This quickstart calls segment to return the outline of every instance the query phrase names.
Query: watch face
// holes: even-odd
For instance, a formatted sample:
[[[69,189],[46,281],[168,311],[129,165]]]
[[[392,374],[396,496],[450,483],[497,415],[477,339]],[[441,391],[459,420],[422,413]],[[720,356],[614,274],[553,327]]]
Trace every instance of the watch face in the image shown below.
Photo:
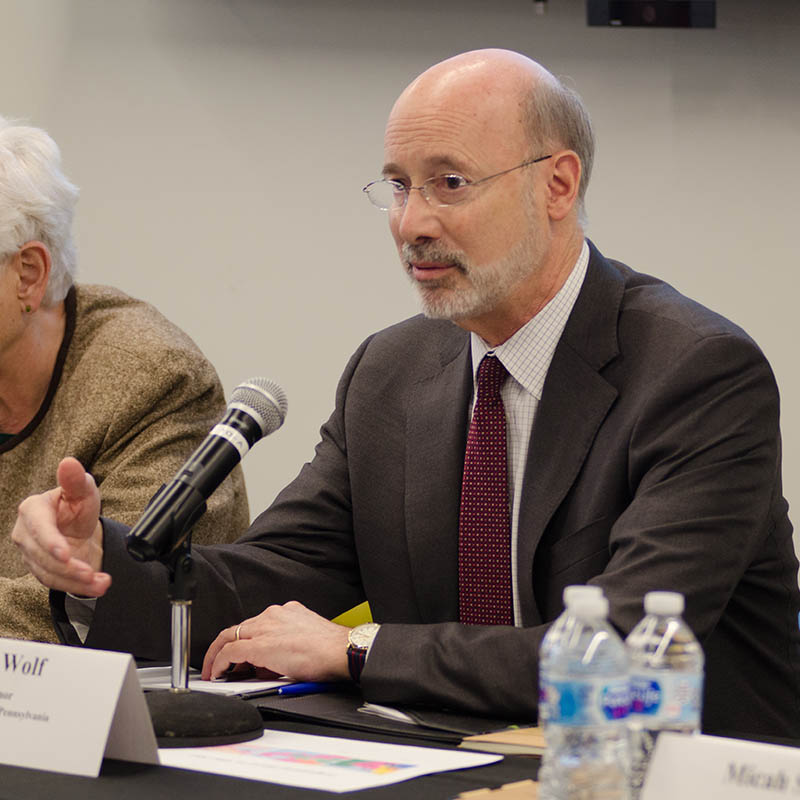
[[[364,649],[368,648],[377,633],[379,626],[377,623],[365,623],[352,629],[349,634],[349,641],[352,646],[359,649]]]

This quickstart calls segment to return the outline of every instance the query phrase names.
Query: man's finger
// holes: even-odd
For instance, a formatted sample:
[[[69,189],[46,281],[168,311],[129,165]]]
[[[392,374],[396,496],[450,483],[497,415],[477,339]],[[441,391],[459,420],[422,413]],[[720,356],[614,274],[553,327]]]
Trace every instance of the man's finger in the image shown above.
[[[68,456],[60,462],[57,469],[57,480],[64,500],[68,503],[80,502],[93,494],[96,490],[96,484],[91,475],[86,472],[78,460]]]
[[[13,540],[28,557],[33,558],[36,550],[52,553],[54,548],[66,547],[66,541],[58,529],[53,523],[53,510],[59,502],[60,489],[56,488],[40,495],[35,495],[27,498],[18,506],[18,516],[11,534]]]
[[[79,596],[94,597],[102,596],[108,589],[111,583],[111,577],[106,573],[93,572],[88,565],[75,559],[71,559],[65,566],[56,562],[55,568],[50,569],[39,562],[25,562],[32,574],[41,582],[50,588],[60,591],[68,592]]]
[[[218,652],[210,668],[210,676],[212,680],[223,676],[232,665],[249,662],[253,663],[249,656],[249,651],[253,648],[248,640],[231,641],[224,645]]]
[[[201,672],[202,679],[207,680],[211,680],[211,668],[219,652],[226,643],[234,640],[236,626],[228,628],[222,630],[212,642],[205,654]]]

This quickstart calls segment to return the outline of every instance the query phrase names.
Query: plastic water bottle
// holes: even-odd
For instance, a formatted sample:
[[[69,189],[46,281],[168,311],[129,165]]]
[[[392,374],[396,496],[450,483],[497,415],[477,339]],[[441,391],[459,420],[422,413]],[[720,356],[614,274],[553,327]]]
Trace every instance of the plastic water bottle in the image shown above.
[[[644,600],[645,616],[628,635],[626,642],[631,662],[632,713],[629,719],[632,758],[631,795],[634,800],[641,792],[647,768],[658,734],[664,730],[691,734],[699,731],[701,714],[704,667],[704,653],[691,630],[681,617],[684,607],[684,597],[679,592],[648,592]]]
[[[567,623],[570,616],[570,600],[582,595],[602,597],[604,593],[600,587],[589,585],[571,585],[564,588],[562,595],[564,609],[561,614],[551,625],[542,641],[539,650],[539,698],[540,702],[539,711],[539,724],[545,731],[548,721],[548,708],[546,702],[546,692],[545,688],[549,682],[548,672],[552,658],[552,653],[562,639],[565,628],[572,623]]]
[[[560,616],[552,623],[540,646],[539,653],[539,708],[538,721],[546,741],[548,737],[549,711],[546,698],[554,692],[548,689],[551,683],[550,668],[553,652],[559,645],[562,639],[566,628],[574,625],[574,618],[571,622],[570,601],[581,595],[603,597],[603,592],[600,587],[588,585],[571,585],[564,588],[562,596],[564,609]],[[540,797],[546,797],[549,786],[550,766],[549,762],[542,760],[537,777],[539,784]]]
[[[628,658],[624,643],[607,621],[608,600],[596,592],[571,594],[565,598],[568,608],[554,626],[554,637],[540,650],[540,715],[543,719],[547,747],[543,756],[540,772],[540,797],[544,800],[628,800],[630,757],[627,721],[630,705]]]

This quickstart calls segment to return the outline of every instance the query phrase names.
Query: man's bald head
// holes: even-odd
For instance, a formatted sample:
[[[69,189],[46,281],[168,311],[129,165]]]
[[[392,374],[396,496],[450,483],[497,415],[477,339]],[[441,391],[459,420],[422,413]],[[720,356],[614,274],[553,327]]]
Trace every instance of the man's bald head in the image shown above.
[[[578,198],[581,217],[585,216],[583,204],[592,168],[594,153],[594,139],[588,114],[579,96],[537,62],[519,53],[501,49],[482,49],[459,54],[432,66],[416,78],[402,93],[395,104],[390,119],[410,108],[426,108],[429,118],[453,114],[482,119],[487,128],[502,126],[510,136],[518,131],[526,138],[533,156],[555,149],[572,149],[581,160],[581,176]]]
[[[431,99],[462,89],[469,91],[482,89],[493,92],[502,92],[507,98],[519,93],[520,99],[540,82],[555,79],[544,67],[526,56],[512,51],[499,49],[485,49],[462,53],[435,64],[418,76],[406,89],[400,98],[422,92]]]

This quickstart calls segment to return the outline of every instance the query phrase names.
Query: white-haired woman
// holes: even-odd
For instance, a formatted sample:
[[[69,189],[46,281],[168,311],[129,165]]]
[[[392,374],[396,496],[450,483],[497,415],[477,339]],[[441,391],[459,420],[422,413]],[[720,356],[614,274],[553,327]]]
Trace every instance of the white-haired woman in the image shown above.
[[[44,130],[8,122],[0,116],[0,636],[55,641],[46,591],[27,573],[9,537],[20,500],[53,486],[58,463],[65,456],[76,456],[102,487],[104,513],[132,525],[154,492],[171,477],[224,411],[224,397],[216,373],[191,340],[149,305],[108,287],[74,284],[76,258],[71,229],[78,189],[63,175],[58,146]],[[238,468],[209,501],[209,510],[194,530],[194,541],[231,541],[245,529],[249,517],[242,473]]]

